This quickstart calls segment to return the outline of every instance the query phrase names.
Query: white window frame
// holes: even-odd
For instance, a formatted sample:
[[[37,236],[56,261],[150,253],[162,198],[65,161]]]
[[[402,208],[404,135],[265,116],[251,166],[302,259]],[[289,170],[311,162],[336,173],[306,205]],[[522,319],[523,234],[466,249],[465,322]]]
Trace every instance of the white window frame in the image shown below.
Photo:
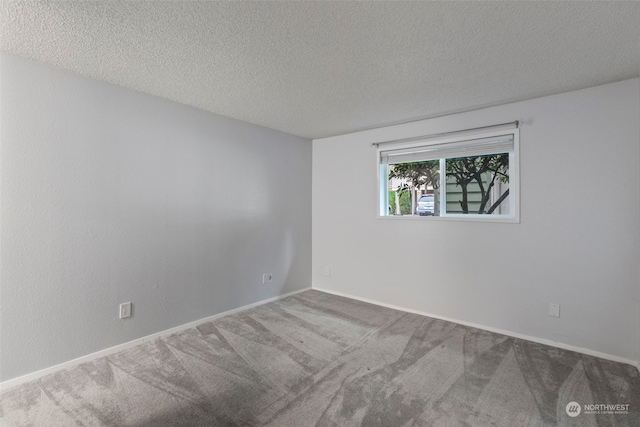
[[[378,209],[377,218],[387,220],[449,221],[476,221],[487,222],[520,223],[520,187],[519,164],[519,128],[515,128],[500,130],[477,131],[472,133],[466,132],[449,136],[433,137],[428,136],[378,144],[376,151],[376,159],[378,178]],[[397,216],[388,214],[389,205],[388,194],[388,165],[381,162],[381,153],[393,150],[427,147],[434,145],[459,143],[484,138],[498,137],[502,135],[513,135],[513,150],[509,152],[509,198],[509,214],[505,215],[471,214],[446,214],[446,179],[445,158],[440,158],[440,201],[440,216],[421,217],[414,215]],[[465,157],[463,154],[457,157]]]

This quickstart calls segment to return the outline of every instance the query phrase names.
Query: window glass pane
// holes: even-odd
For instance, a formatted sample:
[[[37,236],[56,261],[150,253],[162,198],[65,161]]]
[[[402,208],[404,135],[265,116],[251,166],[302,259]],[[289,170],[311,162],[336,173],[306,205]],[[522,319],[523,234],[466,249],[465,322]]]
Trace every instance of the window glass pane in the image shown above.
[[[446,171],[446,214],[482,214],[509,215],[509,153],[496,154],[445,159]]]
[[[389,209],[389,215],[402,215],[439,216],[439,209],[440,163],[437,159],[432,161],[412,162],[393,164],[388,166],[388,181],[387,185]]]

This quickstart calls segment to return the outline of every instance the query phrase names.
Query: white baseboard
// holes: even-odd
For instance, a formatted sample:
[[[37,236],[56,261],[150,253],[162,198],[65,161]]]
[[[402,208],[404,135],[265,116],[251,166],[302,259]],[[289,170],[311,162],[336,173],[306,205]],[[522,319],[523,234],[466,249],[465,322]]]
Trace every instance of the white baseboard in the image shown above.
[[[0,383],[0,390],[4,391],[16,386],[38,379],[46,375],[53,373],[79,365],[135,346],[180,332],[210,321],[238,312],[291,296],[311,289],[310,287],[274,297],[217,314],[191,322],[137,339],[118,345],[53,366],[9,380]]]
[[[474,323],[446,317],[417,310],[410,309],[389,304],[378,301],[360,297],[353,295],[317,287],[311,288],[315,290],[364,302],[409,313],[415,314],[447,321],[458,324],[500,334],[533,342],[576,352],[604,359],[631,365],[635,367],[640,371],[640,363],[629,359],[567,344],[505,330],[486,326]]]

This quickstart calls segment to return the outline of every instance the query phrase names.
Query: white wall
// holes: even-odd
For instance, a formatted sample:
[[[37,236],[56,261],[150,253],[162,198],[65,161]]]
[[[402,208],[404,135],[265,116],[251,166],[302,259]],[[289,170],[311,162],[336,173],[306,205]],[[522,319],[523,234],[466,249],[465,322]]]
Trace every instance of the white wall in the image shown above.
[[[322,139],[313,141],[313,287],[333,291],[502,330],[599,352],[632,362],[639,360],[637,326],[640,313],[638,263],[640,258],[639,201],[640,138],[638,78],[612,84],[445,117]],[[507,122],[520,119],[521,222],[517,224],[397,219],[376,219],[376,155],[370,143]],[[561,303],[561,318],[553,318],[547,315],[549,302]],[[324,266],[330,266],[331,276],[324,276]]]
[[[77,76],[4,54],[0,56],[1,220],[1,319],[1,380],[6,380],[162,330],[311,285],[311,141],[237,121],[144,94]],[[127,301],[134,302],[133,318],[117,320],[118,304]],[[264,272],[273,273],[274,281],[265,287],[260,283]]]

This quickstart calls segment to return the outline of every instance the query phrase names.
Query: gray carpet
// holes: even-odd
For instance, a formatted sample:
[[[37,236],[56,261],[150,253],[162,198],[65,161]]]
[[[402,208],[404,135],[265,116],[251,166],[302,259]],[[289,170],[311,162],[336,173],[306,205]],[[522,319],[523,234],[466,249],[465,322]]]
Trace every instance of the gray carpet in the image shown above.
[[[206,323],[195,328],[90,362],[6,391],[0,397],[0,426],[8,426],[338,426],[640,426],[640,375],[634,367],[413,314],[409,314],[315,291],[309,291]],[[630,404],[628,414],[583,413],[570,418],[564,409],[571,400],[584,404]]]

